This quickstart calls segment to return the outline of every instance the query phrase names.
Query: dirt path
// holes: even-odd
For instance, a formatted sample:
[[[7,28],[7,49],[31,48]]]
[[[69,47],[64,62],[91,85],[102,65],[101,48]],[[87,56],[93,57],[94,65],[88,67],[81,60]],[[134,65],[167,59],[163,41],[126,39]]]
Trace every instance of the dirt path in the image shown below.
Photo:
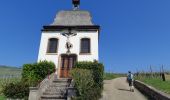
[[[129,87],[127,83],[126,82],[126,78],[124,77],[120,77],[122,78],[118,78],[111,80],[105,80],[104,83],[104,87],[103,98],[99,100],[149,100],[137,90],[135,88],[135,92],[131,92],[129,91]]]

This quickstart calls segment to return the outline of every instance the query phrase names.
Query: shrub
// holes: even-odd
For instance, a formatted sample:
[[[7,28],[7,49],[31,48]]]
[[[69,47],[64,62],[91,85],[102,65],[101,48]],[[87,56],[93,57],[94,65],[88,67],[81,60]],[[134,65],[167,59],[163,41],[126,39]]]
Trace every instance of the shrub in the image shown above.
[[[4,95],[8,98],[16,99],[19,98],[20,99],[25,98],[26,99],[28,97],[29,93],[29,85],[23,82],[18,82],[14,83],[10,83],[5,85],[4,86],[2,91]]]
[[[2,92],[3,86],[4,88],[7,84],[12,83],[16,83],[21,81],[21,78],[7,78],[5,79],[0,79],[0,95],[3,94],[3,90]],[[0,100],[1,100],[1,99],[0,98]]]
[[[99,63],[95,61],[96,62],[78,62],[76,63],[74,68],[85,69],[90,70],[92,74],[92,76],[94,83],[92,87],[93,88],[90,88],[88,92],[87,92],[89,97],[90,96],[92,97],[88,100],[96,100],[101,97],[101,93],[103,89],[103,80],[104,68],[103,64]]]
[[[103,64],[96,62],[78,62],[76,63],[74,68],[87,69],[91,71],[92,71],[94,82],[95,80],[95,84],[98,88],[98,86],[101,88],[103,88],[103,82],[104,68]]]
[[[91,96],[92,95],[89,95],[90,90],[92,93],[93,84],[94,86],[94,81],[92,77],[92,74],[90,70],[82,69],[74,68],[76,69],[71,70],[70,72],[71,76],[74,80],[75,86],[77,90],[78,96],[74,99],[83,100],[90,100]]]
[[[55,72],[55,67],[54,63],[45,61],[40,61],[40,62],[32,64],[24,64],[23,66],[22,77],[21,81],[17,82],[11,82],[9,83],[4,85],[2,91],[4,95],[8,98],[16,99],[17,98],[22,98],[20,99],[26,98],[27,100],[29,93],[29,87],[32,86],[37,86],[39,82],[43,80],[47,75],[52,73]]]
[[[53,73],[54,71],[55,73],[55,64],[51,62],[45,61],[40,61],[40,62],[32,64],[24,64],[23,66],[22,77],[22,81],[28,82],[27,83],[31,86],[35,86],[49,74]]]

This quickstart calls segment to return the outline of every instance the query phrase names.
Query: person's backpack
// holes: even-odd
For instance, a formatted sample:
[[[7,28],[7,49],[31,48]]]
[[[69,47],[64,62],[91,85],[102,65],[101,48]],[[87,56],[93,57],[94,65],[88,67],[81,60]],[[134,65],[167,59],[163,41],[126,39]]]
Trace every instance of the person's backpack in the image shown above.
[[[130,74],[128,74],[127,80],[129,81],[130,79],[131,81],[133,76]]]

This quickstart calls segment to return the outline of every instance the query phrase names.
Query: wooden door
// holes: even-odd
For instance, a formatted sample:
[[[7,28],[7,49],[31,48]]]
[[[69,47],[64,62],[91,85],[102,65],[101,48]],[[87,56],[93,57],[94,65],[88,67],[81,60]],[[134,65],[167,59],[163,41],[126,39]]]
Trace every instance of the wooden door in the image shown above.
[[[73,67],[75,65],[76,59],[76,55],[63,55],[61,56],[61,60],[60,73],[60,78],[69,78],[70,77],[69,72]]]

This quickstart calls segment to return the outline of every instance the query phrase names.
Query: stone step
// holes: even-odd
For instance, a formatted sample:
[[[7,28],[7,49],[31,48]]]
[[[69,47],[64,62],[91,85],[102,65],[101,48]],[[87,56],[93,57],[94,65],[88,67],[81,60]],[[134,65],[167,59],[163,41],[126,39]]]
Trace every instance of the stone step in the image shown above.
[[[41,98],[41,100],[68,100],[66,99],[45,99]]]
[[[55,78],[53,79],[64,80],[71,80],[73,78]]]
[[[60,86],[61,87],[50,87],[45,90],[66,90],[67,88],[68,87],[64,87]]]
[[[42,94],[41,99],[66,99],[66,97],[62,95],[43,95]]]
[[[63,93],[64,92],[65,94],[66,90],[67,89],[46,89],[44,93],[46,92],[51,93]]]
[[[63,97],[67,94],[65,92],[65,94],[53,93],[43,93],[43,96],[54,96],[59,97]]]
[[[66,89],[46,89],[45,92],[62,92],[68,90]]]
[[[71,81],[71,79],[70,78],[66,78],[60,79],[62,78],[58,79],[57,77],[53,80],[52,84],[50,84],[43,94],[42,93],[41,100],[66,100],[67,99],[66,95],[67,89],[68,86]]]
[[[69,85],[67,84],[53,84],[48,87],[67,87]]]
[[[64,91],[46,91],[43,93],[50,94],[66,94],[68,92]]]
[[[43,95],[63,95],[63,93],[59,92],[44,92]]]
[[[69,82],[66,82],[62,81],[54,80],[55,82],[51,83],[51,85],[58,84],[65,84],[69,84]],[[57,81],[60,82],[58,83],[57,82]]]
[[[54,79],[53,82],[60,82],[58,83],[66,82],[70,82],[72,80],[70,79]]]
[[[66,99],[47,99],[41,98],[41,100],[68,100]]]
[[[53,83],[68,83],[70,81],[66,80],[53,80]]]

